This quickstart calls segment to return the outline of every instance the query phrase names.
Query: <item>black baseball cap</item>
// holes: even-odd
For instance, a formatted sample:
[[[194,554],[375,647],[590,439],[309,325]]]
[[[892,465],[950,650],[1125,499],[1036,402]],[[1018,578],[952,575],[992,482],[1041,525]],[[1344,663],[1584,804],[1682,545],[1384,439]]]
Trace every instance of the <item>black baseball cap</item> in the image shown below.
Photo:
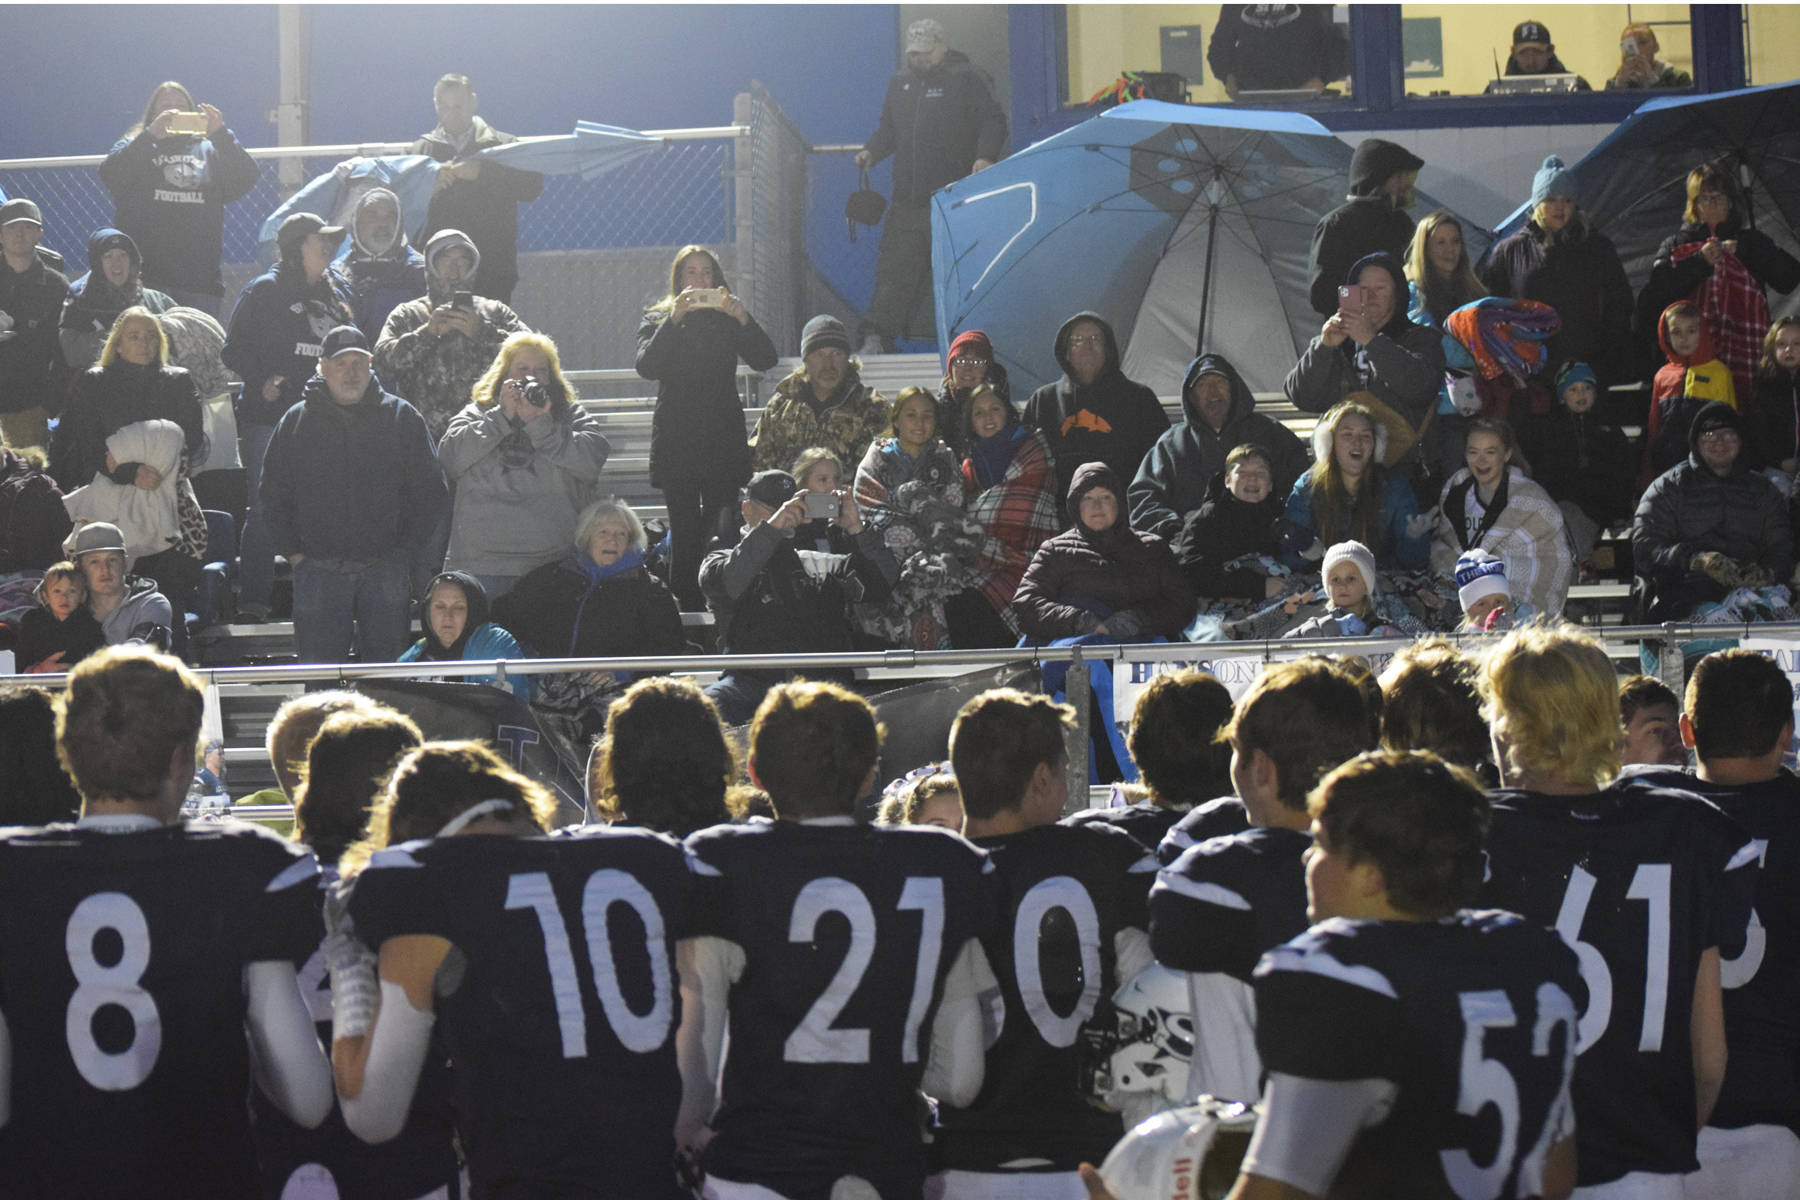
[[[346,324],[334,327],[325,337],[321,346],[321,359],[332,359],[345,352],[359,352],[372,357],[372,352],[365,334],[357,326]]]
[[[745,491],[748,498],[773,509],[782,507],[799,489],[797,482],[790,472],[777,469],[769,469],[755,474],[746,487]]]

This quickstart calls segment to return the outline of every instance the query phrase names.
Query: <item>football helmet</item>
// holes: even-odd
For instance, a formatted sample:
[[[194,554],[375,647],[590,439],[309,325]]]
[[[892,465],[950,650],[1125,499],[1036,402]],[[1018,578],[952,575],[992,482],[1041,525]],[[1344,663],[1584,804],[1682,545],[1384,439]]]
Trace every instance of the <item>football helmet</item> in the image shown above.
[[[1186,974],[1154,963],[1121,986],[1112,997],[1110,1025],[1101,1020],[1094,1023],[1083,1050],[1091,1063],[1091,1091],[1114,1109],[1144,1111],[1146,1105],[1165,1108],[1186,1102],[1190,1063],[1195,1041]]]
[[[1224,1200],[1234,1183],[1259,1117],[1258,1110],[1240,1103],[1220,1101],[1208,1096],[1191,1105],[1158,1114],[1132,1128],[1107,1156],[1099,1171],[1112,1191],[1122,1200]]]

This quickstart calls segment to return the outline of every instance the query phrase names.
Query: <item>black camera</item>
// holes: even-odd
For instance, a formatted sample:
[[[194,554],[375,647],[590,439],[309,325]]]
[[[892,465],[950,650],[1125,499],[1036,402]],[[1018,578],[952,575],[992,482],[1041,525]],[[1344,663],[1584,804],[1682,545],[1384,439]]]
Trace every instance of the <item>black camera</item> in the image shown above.
[[[551,402],[551,396],[544,384],[536,380],[528,379],[521,384],[522,399],[528,404],[536,408],[547,408]]]

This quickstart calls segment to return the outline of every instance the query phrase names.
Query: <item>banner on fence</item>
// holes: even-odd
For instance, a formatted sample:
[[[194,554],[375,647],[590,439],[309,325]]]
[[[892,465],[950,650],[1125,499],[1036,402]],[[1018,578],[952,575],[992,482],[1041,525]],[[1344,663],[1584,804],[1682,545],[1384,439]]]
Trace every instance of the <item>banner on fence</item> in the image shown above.
[[[1739,640],[1739,646],[1762,654],[1774,660],[1787,676],[1791,685],[1795,686],[1797,697],[1795,710],[1796,727],[1800,729],[1800,637],[1792,636],[1749,635]],[[1786,758],[1790,765],[1796,760],[1796,751],[1791,747]]]
[[[1222,682],[1235,700],[1240,699],[1269,664],[1290,661],[1321,650],[1299,640],[1275,646],[1267,645],[1237,649],[1195,645],[1191,657],[1115,661],[1114,666],[1114,703],[1116,718],[1122,727],[1127,726],[1138,696],[1157,675],[1193,668],[1213,675]],[[1411,643],[1411,639],[1386,639],[1366,645],[1344,656],[1362,659],[1377,676],[1397,652]]]

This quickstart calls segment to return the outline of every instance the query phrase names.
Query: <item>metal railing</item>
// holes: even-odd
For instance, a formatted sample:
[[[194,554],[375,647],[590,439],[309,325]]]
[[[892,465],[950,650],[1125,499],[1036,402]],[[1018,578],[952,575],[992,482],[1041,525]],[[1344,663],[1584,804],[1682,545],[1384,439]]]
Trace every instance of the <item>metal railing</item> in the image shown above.
[[[645,306],[663,296],[674,251],[688,242],[716,250],[730,278],[780,348],[797,346],[808,274],[805,246],[806,143],[767,91],[758,83],[735,102],[733,123],[707,127],[644,131],[665,141],[663,150],[638,157],[589,182],[573,175],[548,176],[541,197],[519,208],[519,282],[511,303],[530,326],[553,337],[569,368],[625,367],[634,360],[636,334]],[[225,208],[223,270],[227,316],[239,290],[268,265],[257,239],[263,222],[297,186],[350,157],[405,154],[410,141],[249,148],[262,174],[249,195]],[[72,276],[86,271],[86,240],[93,230],[115,224],[114,204],[96,172],[105,155],[91,154],[0,160],[0,191],[36,200],[44,214],[45,244],[64,256]],[[425,214],[408,213],[405,224],[417,230]]]

